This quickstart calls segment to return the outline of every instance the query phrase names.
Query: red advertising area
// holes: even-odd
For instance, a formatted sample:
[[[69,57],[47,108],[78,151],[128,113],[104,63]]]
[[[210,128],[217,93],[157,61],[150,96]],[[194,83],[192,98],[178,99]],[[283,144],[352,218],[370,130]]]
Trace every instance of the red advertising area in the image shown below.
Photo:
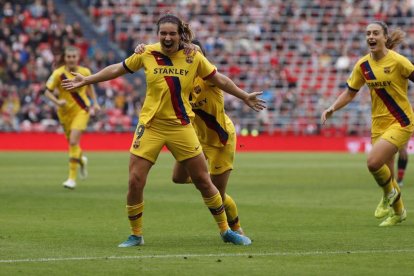
[[[237,151],[325,151],[348,152],[354,153],[359,152],[368,152],[371,146],[369,137],[355,137],[351,136],[347,137],[339,136],[306,136],[284,135],[280,134],[274,135],[264,135],[255,136],[239,136],[237,143]],[[0,133],[0,150],[5,151],[66,151],[68,146],[63,134],[55,133]],[[134,134],[130,133],[85,133],[82,137],[81,145],[85,150],[94,151],[128,151]],[[414,152],[414,139],[409,142],[409,152]]]
[[[237,143],[237,151],[325,151],[348,152],[354,153],[361,152],[366,152],[370,150],[371,146],[369,137],[339,136],[306,136],[284,135],[280,134],[274,135],[264,135],[255,136],[239,136]],[[0,133],[0,150],[5,151],[66,151],[68,146],[63,134],[55,133]],[[130,133],[85,133],[82,137],[81,145],[85,150],[94,151],[128,151],[134,134]],[[408,149],[410,153],[414,153],[414,140],[412,139],[409,143]]]

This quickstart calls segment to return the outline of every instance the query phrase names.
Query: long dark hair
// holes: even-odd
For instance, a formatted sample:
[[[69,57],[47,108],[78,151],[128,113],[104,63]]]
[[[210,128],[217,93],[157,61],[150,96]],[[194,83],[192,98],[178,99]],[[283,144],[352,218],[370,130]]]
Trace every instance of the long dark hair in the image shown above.
[[[206,53],[204,48],[202,44],[199,40],[195,39],[194,38],[191,42],[191,43],[196,45],[199,46],[199,47],[202,52],[205,57],[206,55]]]
[[[157,33],[159,32],[160,26],[161,24],[168,23],[172,23],[177,25],[178,27],[178,32],[180,36],[181,41],[186,43],[190,43],[192,40],[194,36],[188,24],[184,22],[176,16],[171,14],[166,14],[161,17],[157,22]]]

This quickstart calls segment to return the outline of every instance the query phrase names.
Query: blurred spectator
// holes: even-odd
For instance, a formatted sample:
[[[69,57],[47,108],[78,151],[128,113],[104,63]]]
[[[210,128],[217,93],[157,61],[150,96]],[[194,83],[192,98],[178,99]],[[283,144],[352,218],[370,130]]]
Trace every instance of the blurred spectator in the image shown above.
[[[99,33],[108,33],[112,43],[116,43],[125,53],[131,53],[136,44],[142,42],[148,43],[156,41],[156,31],[153,26],[159,15],[168,11],[178,14],[191,24],[197,38],[204,43],[208,58],[217,66],[218,70],[230,76],[236,83],[247,91],[263,90],[269,106],[267,113],[248,113],[234,97],[225,95],[227,111],[237,125],[237,129],[252,128],[250,124],[256,119],[259,133],[266,131],[303,134],[318,134],[320,128],[316,119],[327,103],[332,101],[341,92],[350,71],[357,58],[367,51],[366,42],[358,36],[368,21],[383,20],[392,28],[399,27],[408,33],[406,41],[398,50],[414,62],[414,16],[414,4],[410,1],[374,1],[370,0],[348,1],[320,0],[265,1],[261,0],[241,1],[234,0],[164,1],[136,0],[132,1],[118,0],[73,0],[90,18]],[[96,72],[109,64],[115,63],[114,53],[101,51],[93,38],[83,38],[82,26],[77,23],[71,26],[64,23],[64,17],[57,12],[51,0],[11,1],[0,1],[3,5],[0,14],[0,77],[4,87],[16,86],[21,100],[28,97],[43,102],[31,84],[42,85],[54,66],[63,47],[75,43],[82,51],[82,63]],[[103,108],[101,118],[92,121],[91,130],[114,130],[127,131],[133,129],[138,118],[136,114],[144,98],[145,85],[138,76],[134,76],[133,83],[118,82],[95,86],[99,101]],[[365,134],[370,129],[369,94],[360,92],[355,102],[338,115],[331,123],[338,134]],[[21,114],[17,118],[21,120],[29,109],[30,101],[22,101]],[[45,112],[53,119],[53,110]],[[44,108],[37,104],[38,109]]]

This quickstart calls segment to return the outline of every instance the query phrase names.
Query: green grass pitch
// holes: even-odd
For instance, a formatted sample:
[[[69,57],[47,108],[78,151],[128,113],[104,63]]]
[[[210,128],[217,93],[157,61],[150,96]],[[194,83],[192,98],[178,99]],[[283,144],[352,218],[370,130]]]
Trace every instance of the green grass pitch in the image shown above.
[[[0,275],[384,275],[414,275],[414,215],[409,211],[414,209],[414,181],[412,164],[408,165],[403,196],[408,212],[407,221],[390,229],[377,227],[381,221],[374,218],[374,210],[381,196],[381,192],[367,171],[364,154],[316,153],[240,153],[236,155],[235,169],[231,175],[228,191],[238,205],[241,222],[246,233],[254,241],[251,246],[245,247],[222,243],[217,227],[194,185],[179,185],[171,183],[171,172],[174,160],[169,153],[162,153],[150,173],[145,192],[144,235],[146,244],[141,247],[119,249],[117,245],[129,236],[129,228],[125,208],[129,152],[89,152],[89,179],[78,182],[77,190],[65,190],[61,184],[67,175],[67,152],[0,152]]]

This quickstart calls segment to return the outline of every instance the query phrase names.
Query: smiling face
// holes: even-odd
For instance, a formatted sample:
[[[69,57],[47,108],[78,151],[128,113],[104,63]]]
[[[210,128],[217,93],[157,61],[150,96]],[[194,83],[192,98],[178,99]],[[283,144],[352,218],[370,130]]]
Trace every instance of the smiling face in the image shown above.
[[[159,25],[159,30],[158,34],[159,40],[161,44],[162,50],[167,54],[172,54],[178,51],[179,47],[180,39],[180,35],[178,31],[178,26],[175,24],[170,22],[166,22]]]
[[[368,47],[373,54],[377,54],[385,51],[386,49],[385,43],[386,43],[388,37],[385,33],[384,35],[384,30],[381,25],[374,23],[367,25],[366,32],[366,39],[368,46]]]

